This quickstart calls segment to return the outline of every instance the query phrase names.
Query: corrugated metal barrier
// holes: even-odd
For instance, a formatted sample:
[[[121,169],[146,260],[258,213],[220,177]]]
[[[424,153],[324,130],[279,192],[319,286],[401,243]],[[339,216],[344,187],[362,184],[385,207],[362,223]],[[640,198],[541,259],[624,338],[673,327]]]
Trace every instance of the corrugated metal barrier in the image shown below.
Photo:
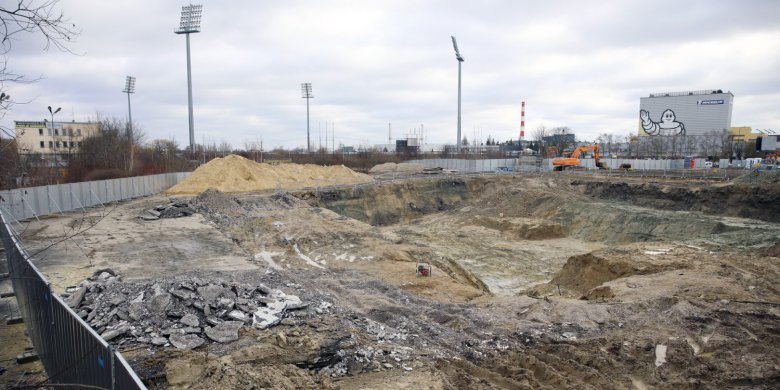
[[[22,188],[0,191],[0,207],[7,215],[16,220],[21,220],[54,213],[100,205],[116,201],[130,199],[158,193],[176,184],[188,176],[191,172],[177,172],[145,176],[75,183]]]

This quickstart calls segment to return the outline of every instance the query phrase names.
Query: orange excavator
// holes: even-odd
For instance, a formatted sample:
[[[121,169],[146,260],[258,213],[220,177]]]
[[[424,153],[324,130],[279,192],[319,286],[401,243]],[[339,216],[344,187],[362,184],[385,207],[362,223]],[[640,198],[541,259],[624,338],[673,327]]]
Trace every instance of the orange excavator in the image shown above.
[[[555,158],[552,163],[555,171],[561,171],[568,167],[580,167],[581,165],[579,158],[583,153],[592,152],[594,157],[596,167],[600,169],[607,169],[600,160],[599,149],[599,144],[595,144],[591,145],[584,145],[576,147],[569,157],[563,157]]]

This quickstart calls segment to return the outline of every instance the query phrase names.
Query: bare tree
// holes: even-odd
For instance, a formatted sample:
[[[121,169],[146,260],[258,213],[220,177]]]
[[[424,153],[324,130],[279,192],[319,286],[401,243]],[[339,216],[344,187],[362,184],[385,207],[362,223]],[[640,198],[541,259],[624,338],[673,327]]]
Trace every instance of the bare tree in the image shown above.
[[[17,0],[14,5],[0,5],[0,34],[2,38],[0,45],[0,91],[0,97],[8,97],[6,90],[8,83],[31,82],[23,75],[14,73],[8,66],[8,56],[12,49],[15,37],[22,34],[32,34],[43,38],[44,44],[44,50],[48,50],[52,46],[61,51],[72,53],[70,45],[81,32],[76,27],[64,14],[58,7],[59,0]],[[0,108],[4,111],[9,108],[5,106]],[[5,104],[11,104],[10,97]]]

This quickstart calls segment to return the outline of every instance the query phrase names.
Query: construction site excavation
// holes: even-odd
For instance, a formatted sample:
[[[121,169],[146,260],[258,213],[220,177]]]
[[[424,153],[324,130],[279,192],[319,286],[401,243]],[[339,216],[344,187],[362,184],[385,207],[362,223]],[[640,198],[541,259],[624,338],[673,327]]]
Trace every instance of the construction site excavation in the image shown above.
[[[330,389],[652,389],[777,388],[780,380],[780,176],[776,171],[755,171],[732,180],[613,177],[575,172],[465,174],[425,172],[416,164],[386,164],[364,175],[343,166],[268,165],[231,155],[202,165],[191,176],[162,194],[19,222],[21,237],[35,264],[79,316],[122,354],[148,388],[189,389],[325,388]]]

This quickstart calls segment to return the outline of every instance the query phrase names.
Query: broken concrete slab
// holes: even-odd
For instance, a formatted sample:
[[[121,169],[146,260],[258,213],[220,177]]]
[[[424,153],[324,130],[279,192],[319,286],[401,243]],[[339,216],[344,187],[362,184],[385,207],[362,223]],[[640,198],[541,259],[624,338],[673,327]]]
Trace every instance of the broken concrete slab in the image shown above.
[[[278,323],[282,320],[277,315],[279,311],[266,307],[262,307],[253,313],[253,324],[256,328],[261,329],[265,329]]]
[[[248,321],[249,320],[249,316],[245,313],[239,310],[233,310],[227,314],[227,317],[233,320],[240,321],[244,323]]]
[[[177,348],[187,350],[199,347],[206,341],[194,334],[180,334],[176,333],[170,335],[169,340],[172,345]]]
[[[197,327],[201,324],[197,316],[193,314],[186,314],[178,321],[181,322],[181,323],[190,327]]]
[[[151,340],[151,344],[155,345],[156,346],[163,346],[167,344],[168,343],[168,339],[163,337],[153,337]]]
[[[156,312],[164,312],[170,303],[171,295],[167,293],[164,293],[153,296],[149,303],[149,309]]]
[[[218,299],[222,297],[230,299],[235,299],[233,292],[221,286],[213,284],[208,284],[208,285],[197,288],[197,293],[202,297],[205,302],[214,302]]]
[[[107,331],[101,334],[101,339],[102,337],[105,341],[109,341],[117,337],[126,333],[130,328],[129,326],[125,324],[118,327],[114,329],[107,330]]]
[[[87,292],[87,286],[81,286],[77,291],[72,294],[68,302],[68,306],[71,308],[77,308],[81,303],[84,297]]]
[[[217,342],[224,343],[237,340],[238,338],[238,333],[239,329],[243,326],[243,323],[238,321],[227,321],[210,328],[206,328],[205,332],[208,337],[213,340]]]
[[[39,357],[35,351],[29,350],[31,351],[26,351],[16,357],[16,360],[17,364],[24,364],[32,362],[39,360]]]

